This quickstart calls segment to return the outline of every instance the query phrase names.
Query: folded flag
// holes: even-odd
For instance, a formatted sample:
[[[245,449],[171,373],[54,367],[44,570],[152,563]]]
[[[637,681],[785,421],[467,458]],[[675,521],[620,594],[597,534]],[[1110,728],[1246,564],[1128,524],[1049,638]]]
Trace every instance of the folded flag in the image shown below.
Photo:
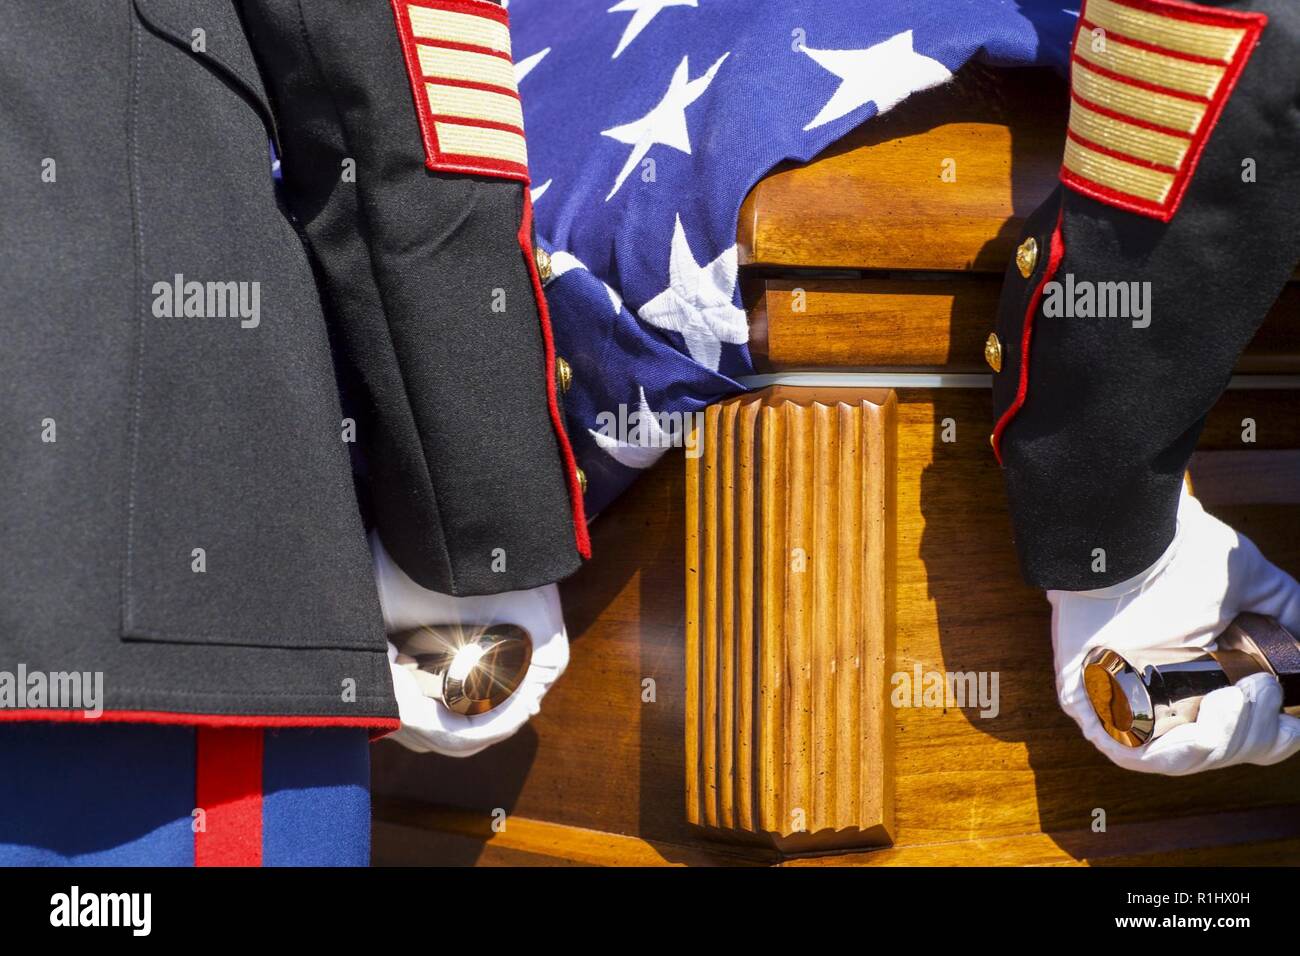
[[[854,128],[920,90],[941,84],[972,58],[994,66],[1054,65],[1064,70],[1078,19],[1077,6],[1039,0],[677,0],[514,0],[509,6],[516,76],[524,108],[539,243],[550,252],[554,279],[547,288],[558,350],[573,368],[573,385],[565,400],[570,434],[588,480],[587,513],[595,515],[671,445],[684,442],[689,415],[742,388],[738,379],[751,373],[747,323],[738,288],[737,215],[746,193],[765,173],[784,160],[807,161]]]

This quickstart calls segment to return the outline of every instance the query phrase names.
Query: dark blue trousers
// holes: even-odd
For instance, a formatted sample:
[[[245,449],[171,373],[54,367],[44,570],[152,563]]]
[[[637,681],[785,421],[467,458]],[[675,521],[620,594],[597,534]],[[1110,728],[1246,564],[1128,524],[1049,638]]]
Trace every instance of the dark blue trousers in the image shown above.
[[[356,728],[310,728],[237,730],[260,765],[240,769],[235,755],[236,780],[223,780],[224,766],[198,745],[202,735],[214,732],[189,727],[128,724],[66,724],[33,722],[0,724],[0,865],[101,865],[190,866],[207,861],[259,863],[270,866],[369,864],[369,747],[367,730]],[[221,803],[223,790],[243,788],[227,806],[200,807],[198,796],[205,788],[210,803]]]

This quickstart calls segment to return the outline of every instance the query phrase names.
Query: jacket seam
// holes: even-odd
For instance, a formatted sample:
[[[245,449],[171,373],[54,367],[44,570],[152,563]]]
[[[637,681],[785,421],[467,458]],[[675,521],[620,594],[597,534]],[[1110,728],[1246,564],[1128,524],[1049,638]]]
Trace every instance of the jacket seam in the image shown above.
[[[142,55],[141,28],[133,4],[127,8],[130,37],[130,89],[128,101],[126,157],[128,172],[128,187],[133,226],[132,232],[133,258],[133,290],[132,297],[136,344],[128,396],[130,407],[127,424],[127,475],[125,557],[121,583],[119,639],[129,631],[133,610],[132,593],[134,556],[135,508],[137,486],[146,330],[143,309],[143,269],[144,227],[140,209],[139,185],[138,128],[139,77]]]

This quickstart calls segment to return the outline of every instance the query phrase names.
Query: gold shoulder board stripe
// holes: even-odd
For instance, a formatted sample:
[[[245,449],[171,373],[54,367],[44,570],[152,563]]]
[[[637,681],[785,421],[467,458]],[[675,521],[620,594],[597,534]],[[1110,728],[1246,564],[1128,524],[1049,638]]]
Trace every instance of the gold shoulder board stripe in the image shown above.
[[[505,9],[487,0],[391,0],[425,147],[426,165],[433,170],[481,174],[528,181],[527,157],[522,111],[512,62],[508,18]]]
[[[1236,12],[1175,0],[1084,0],[1073,48],[1071,71],[1072,102],[1061,178],[1070,188],[1112,205],[1166,221],[1173,216],[1194,172],[1196,161],[1266,23],[1262,14]]]

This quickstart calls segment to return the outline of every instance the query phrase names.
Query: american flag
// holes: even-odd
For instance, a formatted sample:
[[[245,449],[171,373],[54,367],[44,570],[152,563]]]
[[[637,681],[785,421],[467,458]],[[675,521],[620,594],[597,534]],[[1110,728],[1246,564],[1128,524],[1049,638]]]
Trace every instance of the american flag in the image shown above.
[[[784,159],[809,160],[846,133],[922,89],[941,84],[972,58],[993,66],[1053,65],[1064,70],[1079,9],[1039,0],[539,0],[513,0],[509,6],[516,73],[523,103],[539,244],[550,253],[555,278],[547,288],[558,351],[573,367],[574,383],[564,402],[578,461],[588,476],[587,513],[597,514],[667,449],[650,415],[693,413],[743,387],[738,380],[752,372],[738,284],[737,215],[753,183]],[[609,427],[615,419],[635,426],[627,432]]]

